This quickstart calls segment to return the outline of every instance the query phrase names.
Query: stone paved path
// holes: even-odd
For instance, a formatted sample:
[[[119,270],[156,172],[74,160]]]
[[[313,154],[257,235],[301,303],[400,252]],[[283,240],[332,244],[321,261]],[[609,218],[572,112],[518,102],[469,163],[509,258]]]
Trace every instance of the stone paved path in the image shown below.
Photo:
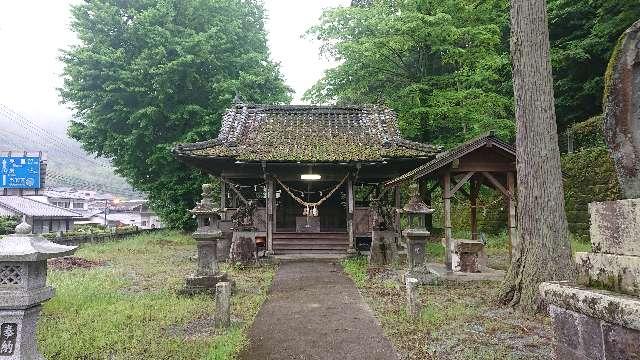
[[[240,360],[259,360],[303,359],[307,360],[326,359],[354,360],[358,359],[377,360],[396,360],[397,356],[394,349],[353,283],[342,271],[341,267],[334,263],[318,261],[282,263],[276,275],[269,296],[258,314],[249,334],[250,345],[241,353]]]

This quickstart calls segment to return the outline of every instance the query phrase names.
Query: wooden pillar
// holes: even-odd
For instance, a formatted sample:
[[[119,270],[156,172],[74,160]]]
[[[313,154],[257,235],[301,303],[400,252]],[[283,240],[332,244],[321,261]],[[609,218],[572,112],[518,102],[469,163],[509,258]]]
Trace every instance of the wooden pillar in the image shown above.
[[[507,199],[508,211],[508,224],[510,248],[510,252],[512,256],[518,252],[520,247],[520,243],[517,231],[517,226],[516,209],[515,205],[516,201],[515,196],[515,177],[513,172],[507,172],[507,189],[508,195]]]
[[[442,180],[443,182],[443,192],[444,214],[444,224],[445,246],[445,264],[448,271],[452,271],[452,253],[453,249],[452,238],[451,211],[451,176],[449,170],[444,173]]]
[[[480,185],[478,179],[471,179],[470,184],[470,213],[471,235],[471,240],[478,240],[479,237],[477,219],[477,200],[479,192]]]
[[[393,189],[394,207],[397,209],[402,208],[401,201],[401,191],[400,186],[395,186]],[[401,232],[400,225],[400,220],[401,218],[399,213],[395,211],[394,220],[394,227],[397,231]]]
[[[427,180],[422,180],[424,181],[419,181],[419,193],[422,200],[425,204],[431,207],[432,203],[432,192],[430,191],[429,184]],[[427,214],[425,217],[425,226],[427,230],[432,231],[433,229],[433,218],[432,214]]]
[[[220,181],[220,206],[222,210],[226,210],[226,199],[227,195],[226,191],[227,187],[226,183],[224,181]]]
[[[266,177],[266,189],[267,187],[266,196],[266,224],[267,250],[268,254],[273,254],[273,231],[275,219],[275,211],[274,207],[275,201],[274,190],[273,177],[269,173]]]
[[[354,218],[355,200],[353,188],[353,180],[350,174],[347,180],[347,204],[348,202],[347,211],[347,227],[349,242],[348,249],[348,253],[355,253],[355,237],[353,221]]]

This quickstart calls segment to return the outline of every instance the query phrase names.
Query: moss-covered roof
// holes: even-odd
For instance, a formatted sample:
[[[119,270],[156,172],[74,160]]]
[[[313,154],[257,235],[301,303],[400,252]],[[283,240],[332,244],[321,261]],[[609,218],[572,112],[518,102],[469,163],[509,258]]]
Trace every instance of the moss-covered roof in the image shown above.
[[[224,116],[221,131],[216,139],[198,143],[177,145],[174,151],[179,157],[230,158],[240,161],[298,161],[321,162],[380,161],[397,158],[431,158],[439,151],[438,147],[401,139],[396,122],[396,114],[387,108],[375,106],[296,106],[236,105],[229,109]]]

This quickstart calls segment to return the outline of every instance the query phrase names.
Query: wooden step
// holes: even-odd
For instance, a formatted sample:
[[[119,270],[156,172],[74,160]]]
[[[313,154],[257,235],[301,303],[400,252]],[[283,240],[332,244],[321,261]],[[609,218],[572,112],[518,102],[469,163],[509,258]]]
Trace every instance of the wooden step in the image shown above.
[[[340,249],[347,250],[348,244],[308,244],[291,243],[287,244],[274,244],[274,247],[276,250],[281,249],[336,249]]]
[[[343,250],[341,249],[288,249],[274,249],[275,254],[346,254],[346,249]]]

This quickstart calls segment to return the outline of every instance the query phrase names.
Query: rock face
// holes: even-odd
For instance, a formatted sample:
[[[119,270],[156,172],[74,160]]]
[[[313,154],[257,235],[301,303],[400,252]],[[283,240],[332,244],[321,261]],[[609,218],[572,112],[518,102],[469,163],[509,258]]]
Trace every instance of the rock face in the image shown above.
[[[256,260],[256,255],[255,232],[251,231],[234,231],[229,257],[229,261],[233,263],[240,263],[245,264],[254,263]]]
[[[621,187],[627,199],[640,197],[640,21],[637,21],[623,34],[618,43],[611,58],[605,79],[604,110],[604,132],[616,169]]]
[[[398,255],[397,248],[395,241],[396,235],[395,231],[380,231],[374,230],[372,233],[372,240],[369,258],[369,262],[370,266],[386,266],[390,265],[397,260]]]

